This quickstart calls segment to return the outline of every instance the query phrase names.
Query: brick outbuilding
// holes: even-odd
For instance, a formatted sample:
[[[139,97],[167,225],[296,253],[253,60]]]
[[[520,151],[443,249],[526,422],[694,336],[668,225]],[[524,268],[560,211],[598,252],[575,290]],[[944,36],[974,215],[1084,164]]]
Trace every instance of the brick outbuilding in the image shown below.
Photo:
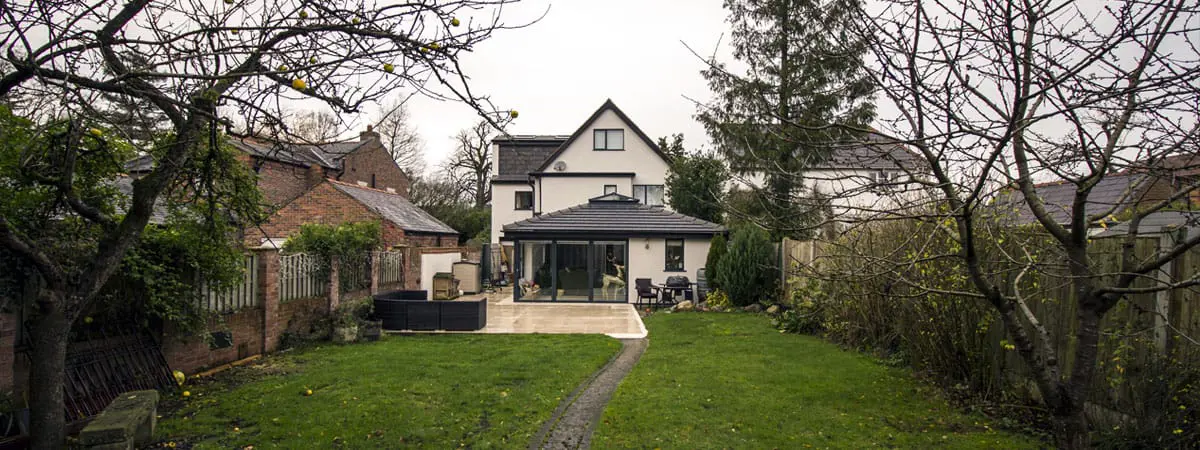
[[[397,164],[390,153],[382,144],[378,134],[368,127],[367,131],[361,133],[358,140],[315,144],[285,143],[253,138],[230,139],[230,143],[243,153],[238,157],[257,174],[259,188],[271,209],[281,206],[296,198],[327,178],[394,192],[407,198],[411,180]],[[131,176],[137,177],[150,171],[156,163],[152,156],[145,155],[128,163],[125,168]]]
[[[381,221],[383,245],[387,248],[398,246],[431,247],[457,247],[459,233],[412,203],[398,193],[327,179],[278,208],[261,227],[246,230],[246,245],[257,246],[269,239],[279,244],[297,232],[302,224],[315,224],[336,225],[348,222]]]

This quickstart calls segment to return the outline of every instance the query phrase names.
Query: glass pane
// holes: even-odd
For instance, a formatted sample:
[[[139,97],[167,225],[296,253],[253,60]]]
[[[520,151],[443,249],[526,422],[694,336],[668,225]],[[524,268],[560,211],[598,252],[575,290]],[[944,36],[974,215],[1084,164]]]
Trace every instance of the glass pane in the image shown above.
[[[633,197],[637,199],[644,204],[646,203],[646,185],[634,185],[633,188]]]
[[[680,271],[684,270],[684,249],[682,240],[666,240],[665,263],[665,270]]]
[[[598,275],[595,280],[593,297],[593,301],[622,302],[628,301],[627,288],[626,265],[625,259],[626,251],[625,242],[596,242],[593,246],[593,261],[592,266]]]
[[[532,192],[517,192],[516,194],[515,209],[521,210],[524,209],[532,209]]]
[[[614,150],[618,150],[623,149],[623,130],[609,130],[607,134],[607,149]]]
[[[588,301],[591,282],[588,269],[588,245],[586,241],[581,242],[559,241],[557,245],[557,301]]]
[[[647,187],[647,195],[646,204],[653,206],[662,206],[664,203],[664,185],[653,185]]]
[[[616,193],[617,189],[618,188],[614,185],[606,185],[604,188],[604,193],[605,195],[609,194]]]
[[[606,134],[604,130],[594,130],[594,149],[605,149],[605,136]]]
[[[522,241],[521,246],[522,266],[518,285],[521,291],[520,300],[528,300],[547,301],[551,300],[551,258],[552,244],[548,241]]]

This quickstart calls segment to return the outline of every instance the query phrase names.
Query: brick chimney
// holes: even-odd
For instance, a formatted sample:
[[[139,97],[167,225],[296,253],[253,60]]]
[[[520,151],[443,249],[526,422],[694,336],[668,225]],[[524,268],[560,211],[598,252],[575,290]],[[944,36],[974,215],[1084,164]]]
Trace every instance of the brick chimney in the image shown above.
[[[380,137],[379,133],[373,131],[373,127],[371,125],[367,125],[366,131],[360,133],[360,142],[366,142],[372,140],[379,141]]]
[[[310,164],[307,171],[306,178],[306,185],[310,188],[324,181],[325,179],[324,169],[318,164]]]

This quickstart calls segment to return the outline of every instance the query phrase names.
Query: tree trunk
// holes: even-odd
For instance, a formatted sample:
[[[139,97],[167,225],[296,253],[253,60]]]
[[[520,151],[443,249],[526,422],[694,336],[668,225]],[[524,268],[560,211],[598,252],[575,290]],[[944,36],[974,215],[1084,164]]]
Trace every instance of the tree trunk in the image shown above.
[[[31,435],[31,449],[63,449],[65,437],[64,393],[65,363],[71,321],[62,310],[63,294],[56,292],[45,294],[52,296],[48,306],[42,306],[32,328],[32,364],[30,369]]]
[[[1054,424],[1054,433],[1057,447],[1061,449],[1074,450],[1091,449],[1087,421],[1082,404],[1069,403],[1055,413],[1053,418]]]

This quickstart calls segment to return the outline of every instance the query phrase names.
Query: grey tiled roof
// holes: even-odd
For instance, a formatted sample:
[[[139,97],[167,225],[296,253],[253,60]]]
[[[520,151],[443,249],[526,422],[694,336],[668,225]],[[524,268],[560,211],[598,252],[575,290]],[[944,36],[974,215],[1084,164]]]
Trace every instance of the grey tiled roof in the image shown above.
[[[822,165],[827,167],[844,169],[848,168],[877,169],[881,170],[894,169],[898,166],[910,169],[917,169],[925,165],[924,160],[901,144],[890,140],[877,133],[869,133],[863,137],[862,142],[835,147],[829,159]]]
[[[725,228],[717,224],[666,210],[660,207],[652,207],[641,204],[634,198],[615,194],[592,198],[588,203],[534,217],[503,226],[506,236],[525,234],[580,235],[599,234],[637,236],[680,236],[684,235],[707,236],[725,232]]]
[[[401,195],[375,189],[328,180],[334,188],[350,196],[388,221],[393,223],[404,231],[441,234],[459,234],[458,232],[415,205]]]
[[[1139,201],[1151,182],[1141,174],[1113,174],[1105,177],[1092,189],[1085,206],[1087,214],[1097,214],[1116,206],[1111,213],[1118,214]],[[1064,224],[1070,222],[1070,213],[1077,185],[1067,182],[1056,182],[1036,186],[1035,191],[1042,200],[1048,213],[1053,217],[1056,222]],[[1038,221],[1018,191],[1012,190],[1001,195],[997,202],[1000,207],[1016,209],[1015,220],[1019,223],[1032,223]]]
[[[1138,233],[1146,235],[1160,233],[1165,229],[1169,230],[1183,227],[1200,228],[1200,211],[1159,211],[1146,215],[1139,224]],[[1122,235],[1128,233],[1130,224],[1129,221],[1110,226],[1096,236],[1103,237]]]
[[[365,141],[349,141],[326,143],[317,145],[307,144],[279,143],[254,139],[231,139],[231,144],[240,150],[259,158],[293,164],[306,167],[313,164],[332,169],[341,169],[344,157],[358,149],[366,143]],[[151,155],[143,155],[126,163],[125,170],[130,173],[136,173],[147,172],[153,169],[155,162]]]
[[[503,136],[493,140],[499,147],[497,164],[498,174],[493,180],[500,181],[524,181],[528,179],[528,174],[535,171],[567,140],[568,136]]]
[[[125,214],[132,200],[133,194],[133,178],[125,176],[121,176],[113,180],[112,183],[120,192],[125,198],[115,204],[117,214]],[[161,195],[155,202],[149,222],[153,224],[161,224],[165,223],[167,216],[167,209]]]

